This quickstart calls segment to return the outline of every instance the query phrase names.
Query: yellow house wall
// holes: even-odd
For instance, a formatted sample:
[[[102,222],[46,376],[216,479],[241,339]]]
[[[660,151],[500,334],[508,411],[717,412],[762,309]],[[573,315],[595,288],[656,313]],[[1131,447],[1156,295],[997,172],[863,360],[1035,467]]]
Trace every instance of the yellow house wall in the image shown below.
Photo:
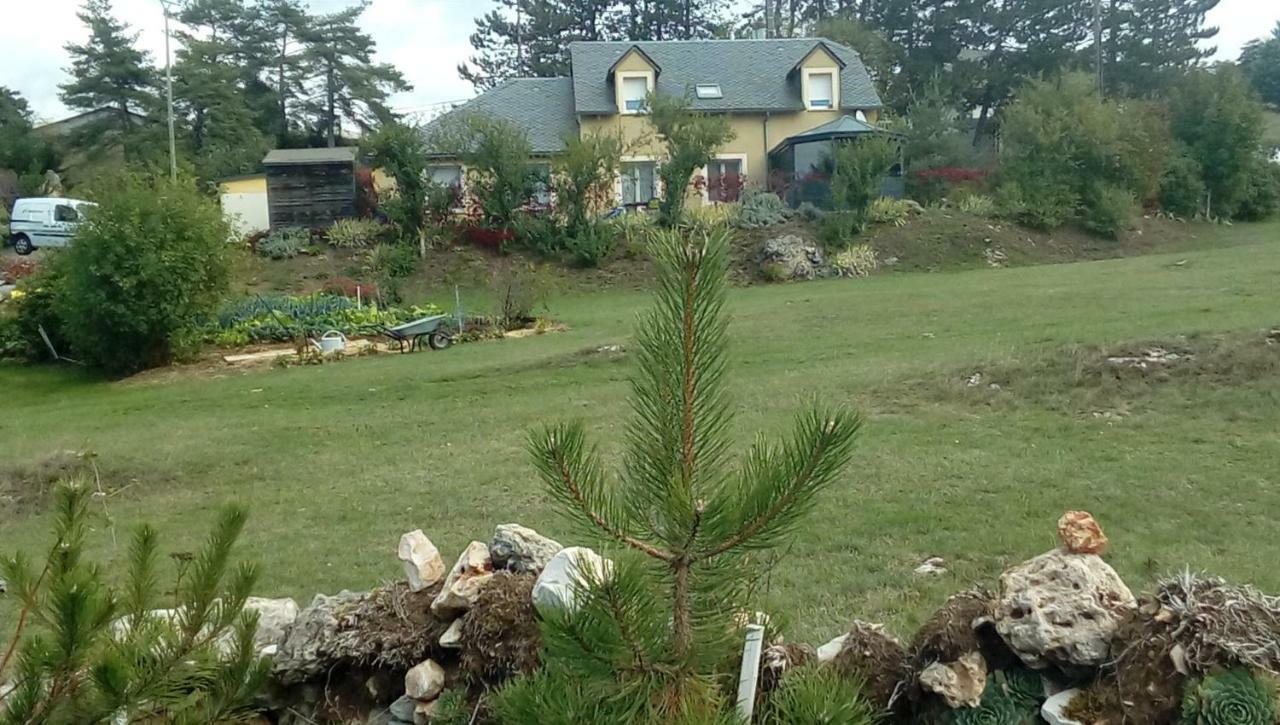
[[[243,179],[238,179],[220,182],[219,187],[221,193],[241,194],[242,193],[267,193],[266,175],[260,175]]]
[[[643,56],[634,49],[632,49],[618,62],[614,68],[615,72],[620,71],[626,72],[631,71],[646,71],[653,70],[653,66],[648,63]]]

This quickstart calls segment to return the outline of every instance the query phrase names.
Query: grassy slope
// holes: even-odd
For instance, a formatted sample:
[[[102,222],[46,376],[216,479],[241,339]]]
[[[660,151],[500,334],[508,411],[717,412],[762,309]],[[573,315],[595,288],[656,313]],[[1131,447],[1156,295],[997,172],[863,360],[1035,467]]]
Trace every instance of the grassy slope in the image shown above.
[[[1234,228],[1260,243],[1213,250],[1066,265],[892,276],[743,289],[732,292],[734,362],[731,383],[743,442],[754,430],[783,431],[800,395],[808,392],[863,408],[869,421],[849,474],[825,497],[770,583],[793,614],[802,640],[829,636],[852,617],[887,620],[904,631],[952,591],[991,580],[1005,566],[1053,546],[1053,521],[1067,508],[1087,508],[1099,515],[1113,540],[1111,559],[1133,584],[1183,563],[1280,590],[1280,540],[1268,535],[1280,513],[1275,463],[1280,457],[1280,381],[1269,379],[1231,388],[1167,386],[1118,422],[1017,404],[994,410],[924,397],[899,381],[966,371],[992,357],[1006,362],[1076,342],[1122,341],[1196,331],[1258,328],[1279,323],[1280,225]],[[619,444],[624,418],[628,357],[582,353],[607,343],[626,342],[643,294],[614,293],[559,301],[552,311],[572,325],[572,332],[517,341],[468,345],[443,353],[377,357],[340,364],[170,383],[98,383],[65,370],[1,367],[3,460],[26,463],[60,448],[92,448],[105,466],[138,472],[143,480],[109,502],[120,527],[149,519],[158,525],[169,550],[193,549],[221,502],[237,498],[253,505],[246,549],[266,566],[262,593],[297,596],[367,586],[399,575],[393,549],[400,532],[421,526],[449,557],[472,538],[487,539],[498,522],[519,521],[555,536],[562,533],[522,449],[526,430],[546,419],[581,416],[608,450]],[[34,549],[46,539],[44,517],[12,516],[0,522],[2,548]],[[910,570],[930,554],[947,557],[953,573],[926,581]],[[101,554],[123,558],[101,529],[93,538]],[[0,597],[0,622],[11,618],[13,603]]]

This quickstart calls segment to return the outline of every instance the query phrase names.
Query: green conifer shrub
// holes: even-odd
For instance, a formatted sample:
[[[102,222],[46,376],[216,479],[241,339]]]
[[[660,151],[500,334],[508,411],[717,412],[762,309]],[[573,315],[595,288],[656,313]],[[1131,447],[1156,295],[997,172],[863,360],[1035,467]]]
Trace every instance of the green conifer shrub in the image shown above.
[[[780,444],[758,439],[735,468],[729,452],[732,417],[725,384],[727,336],[725,301],[730,233],[723,231],[686,237],[671,230],[655,234],[651,251],[657,267],[655,306],[639,321],[636,339],[638,368],[632,384],[632,416],[626,428],[627,449],[616,477],[587,439],[581,422],[550,426],[532,435],[529,443],[538,471],[563,512],[586,536],[618,546],[611,573],[588,583],[579,593],[576,609],[543,612],[544,661],[590,689],[595,700],[622,707],[632,722],[704,722],[725,716],[725,692],[736,674],[722,671],[741,643],[730,614],[744,609],[749,589],[761,571],[753,557],[782,544],[846,464],[861,420],[847,411],[813,406],[800,415],[792,438]]]
[[[83,557],[94,490],[88,481],[73,478],[55,491],[54,540],[44,563],[37,565],[21,554],[0,561],[0,570],[21,607],[15,637],[0,654],[0,682],[11,678],[15,687],[0,705],[0,724],[92,725],[99,723],[221,723],[246,721],[253,713],[252,701],[269,676],[269,662],[257,656],[254,642],[257,614],[243,609],[258,575],[254,565],[232,563],[231,554],[248,515],[234,506],[223,511],[204,547],[187,562],[172,589],[172,599],[163,593],[158,570],[159,543],[156,531],[146,525],[137,530],[128,549],[128,572],[120,589],[109,585],[107,573]]]

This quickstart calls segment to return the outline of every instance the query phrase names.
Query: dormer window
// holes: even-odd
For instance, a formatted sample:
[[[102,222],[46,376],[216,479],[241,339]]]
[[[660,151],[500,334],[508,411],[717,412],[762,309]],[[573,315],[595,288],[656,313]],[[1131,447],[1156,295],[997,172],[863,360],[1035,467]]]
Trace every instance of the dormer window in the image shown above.
[[[830,70],[806,72],[807,97],[806,102],[807,108],[820,110],[834,108],[836,104],[835,87],[835,70]]]
[[[698,99],[721,99],[723,95],[721,88],[719,84],[697,84],[695,87],[695,94]]]
[[[635,114],[643,112],[646,106],[646,100],[651,90],[652,80],[652,74],[620,75],[619,82],[620,111],[625,114]]]

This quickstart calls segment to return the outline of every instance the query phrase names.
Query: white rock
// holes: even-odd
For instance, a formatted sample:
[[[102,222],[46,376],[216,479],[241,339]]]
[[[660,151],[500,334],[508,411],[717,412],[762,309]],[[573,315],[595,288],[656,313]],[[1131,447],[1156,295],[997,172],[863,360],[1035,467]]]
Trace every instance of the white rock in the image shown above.
[[[441,647],[451,649],[456,649],[461,647],[461,635],[463,620],[460,618],[453,621],[439,639],[438,642]]]
[[[301,611],[291,627],[273,660],[274,679],[285,685],[300,683],[318,676],[330,669],[326,651],[337,637],[341,619],[345,617],[346,610],[360,602],[367,594],[343,591],[333,596],[317,594],[306,608]]]
[[[419,702],[415,708],[413,721],[415,725],[428,725],[436,709],[438,701],[434,700],[429,702]]]
[[[1049,697],[1043,704],[1041,708],[1041,717],[1050,725],[1085,725],[1079,721],[1067,717],[1064,712],[1071,701],[1080,690],[1074,689],[1068,689]]]
[[[535,608],[544,611],[562,609],[573,610],[576,606],[577,590],[592,580],[602,581],[612,575],[613,563],[587,547],[567,547],[553,556],[537,579],[532,591],[532,600]]]
[[[257,612],[259,617],[257,631],[255,635],[255,645],[260,650],[270,646],[277,646],[284,642],[288,628],[297,618],[300,610],[295,600],[291,598],[274,598],[250,597],[246,599],[245,610]]]
[[[919,677],[919,681],[922,687],[943,697],[948,707],[955,709],[963,707],[976,707],[980,705],[986,684],[987,668],[985,661],[979,652],[971,652],[962,656],[955,662],[944,663],[936,662],[926,667]]]
[[[914,573],[918,575],[938,575],[946,573],[945,560],[941,557],[935,556],[925,560],[921,565],[914,569]]]
[[[1120,623],[1137,606],[1132,593],[1112,568],[1096,555],[1070,553],[1058,548],[1004,571],[1000,579],[1000,595],[994,618],[998,633],[1027,666],[1041,668],[1052,664],[1096,667],[1107,660],[1112,637]]]
[[[402,535],[398,548],[398,557],[401,561],[411,590],[415,592],[421,591],[440,581],[445,575],[444,563],[437,548],[421,530],[415,530]]]
[[[560,543],[541,535],[534,530],[514,523],[498,525],[490,545],[490,551],[495,568],[506,569],[519,573],[528,573],[535,574],[541,571],[552,557],[564,548]]]
[[[447,577],[441,591],[431,604],[431,611],[438,616],[444,617],[455,616],[469,609],[476,599],[481,589],[493,577],[493,566],[487,545],[478,541],[472,541],[462,553]]]
[[[825,644],[817,648],[817,658],[820,663],[824,663],[832,661],[841,652],[848,637],[848,633],[836,637]]]
[[[418,701],[427,701],[435,698],[443,690],[445,679],[445,673],[443,668],[433,660],[428,659],[417,665],[408,671],[405,676],[405,692],[408,697]]]

